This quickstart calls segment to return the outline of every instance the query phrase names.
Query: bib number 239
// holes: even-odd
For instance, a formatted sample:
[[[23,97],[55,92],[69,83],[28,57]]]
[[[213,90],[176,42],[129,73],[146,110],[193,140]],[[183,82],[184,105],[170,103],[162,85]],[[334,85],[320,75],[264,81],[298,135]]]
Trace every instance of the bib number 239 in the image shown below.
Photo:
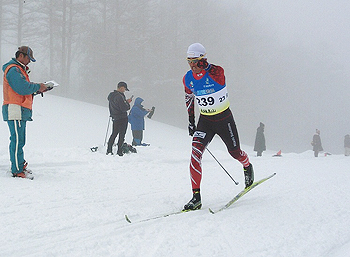
[[[207,106],[213,106],[216,102],[217,100],[220,103],[224,102],[226,98],[226,95],[222,95],[224,96],[217,97],[216,101],[215,98],[213,96],[203,97],[196,97],[198,105],[202,107]]]
[[[215,101],[213,97],[209,96],[211,97],[199,97],[197,98],[197,102],[199,106],[209,106],[207,105],[211,106],[214,105]]]

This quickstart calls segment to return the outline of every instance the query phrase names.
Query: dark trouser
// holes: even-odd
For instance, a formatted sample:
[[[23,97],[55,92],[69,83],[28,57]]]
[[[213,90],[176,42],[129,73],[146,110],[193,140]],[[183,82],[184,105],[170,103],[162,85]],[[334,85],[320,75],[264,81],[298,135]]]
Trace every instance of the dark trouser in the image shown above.
[[[232,157],[240,162],[245,167],[249,166],[250,162],[248,156],[245,152],[240,149],[240,145],[239,138],[235,122],[231,112],[228,108],[227,110],[219,114],[211,116],[200,115],[196,131],[193,137],[192,144],[192,150],[190,168],[190,172],[192,185],[192,189],[200,189],[200,185],[202,176],[202,167],[201,163],[202,157],[206,147],[210,142],[216,134],[220,137],[225,144],[229,153]]]
[[[315,150],[314,152],[314,156],[317,157],[318,157],[319,150]]]
[[[133,138],[132,146],[133,145],[140,145],[142,141],[143,137],[143,130],[133,130],[132,132]]]
[[[125,136],[128,124],[128,118],[122,118],[124,119],[116,120],[113,119],[113,130],[108,142],[107,154],[108,153],[112,153],[112,148],[115,141],[115,139],[118,135],[119,133],[118,144],[117,142],[118,147],[118,151],[120,151],[125,139]]]

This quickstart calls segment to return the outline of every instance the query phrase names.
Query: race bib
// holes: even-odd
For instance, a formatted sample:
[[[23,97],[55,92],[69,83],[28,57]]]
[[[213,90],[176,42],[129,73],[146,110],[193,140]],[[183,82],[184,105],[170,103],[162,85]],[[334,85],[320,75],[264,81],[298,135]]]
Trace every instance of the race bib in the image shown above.
[[[210,93],[210,89],[207,89],[208,91],[202,93],[197,91],[196,100],[198,106],[201,113],[201,114],[206,115],[214,115],[222,112],[228,108],[229,106],[228,93],[226,87],[225,87],[219,91]]]

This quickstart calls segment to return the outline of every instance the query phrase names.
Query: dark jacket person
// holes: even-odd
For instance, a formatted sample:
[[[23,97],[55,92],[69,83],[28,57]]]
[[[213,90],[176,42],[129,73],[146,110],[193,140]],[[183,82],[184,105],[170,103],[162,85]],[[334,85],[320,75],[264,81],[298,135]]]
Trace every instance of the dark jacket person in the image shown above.
[[[255,139],[254,152],[255,150],[257,152],[257,156],[262,156],[262,152],[266,150],[266,146],[264,132],[265,125],[261,122],[260,121],[260,125],[257,129],[256,137]]]
[[[129,91],[125,82],[119,82],[117,86],[117,90],[115,90],[109,94],[107,98],[109,102],[109,106],[110,116],[113,122],[113,130],[108,142],[108,145],[106,154],[112,154],[113,156],[112,148],[115,141],[115,138],[119,135],[117,146],[118,146],[117,154],[120,156],[123,156],[122,149],[122,145],[123,145],[128,124],[128,117],[127,112],[130,108],[130,103],[132,100],[131,98],[127,99],[124,95],[125,91]]]
[[[315,158],[316,157],[318,157],[318,153],[321,151],[323,151],[323,149],[320,136],[320,130],[316,129],[316,133],[314,134],[312,144]]]

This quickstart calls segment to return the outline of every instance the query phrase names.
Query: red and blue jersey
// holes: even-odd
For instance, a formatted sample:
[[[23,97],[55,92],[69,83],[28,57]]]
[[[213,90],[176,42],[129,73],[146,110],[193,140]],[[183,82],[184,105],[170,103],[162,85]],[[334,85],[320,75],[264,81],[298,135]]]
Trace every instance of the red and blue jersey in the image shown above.
[[[229,108],[228,92],[226,87],[225,80],[224,71],[222,67],[210,64],[207,69],[203,70],[198,74],[192,72],[191,70],[187,72],[183,79],[186,95],[186,103],[189,115],[194,117],[194,107],[193,100],[196,99],[197,104],[202,115],[215,115],[220,113],[224,111]]]

